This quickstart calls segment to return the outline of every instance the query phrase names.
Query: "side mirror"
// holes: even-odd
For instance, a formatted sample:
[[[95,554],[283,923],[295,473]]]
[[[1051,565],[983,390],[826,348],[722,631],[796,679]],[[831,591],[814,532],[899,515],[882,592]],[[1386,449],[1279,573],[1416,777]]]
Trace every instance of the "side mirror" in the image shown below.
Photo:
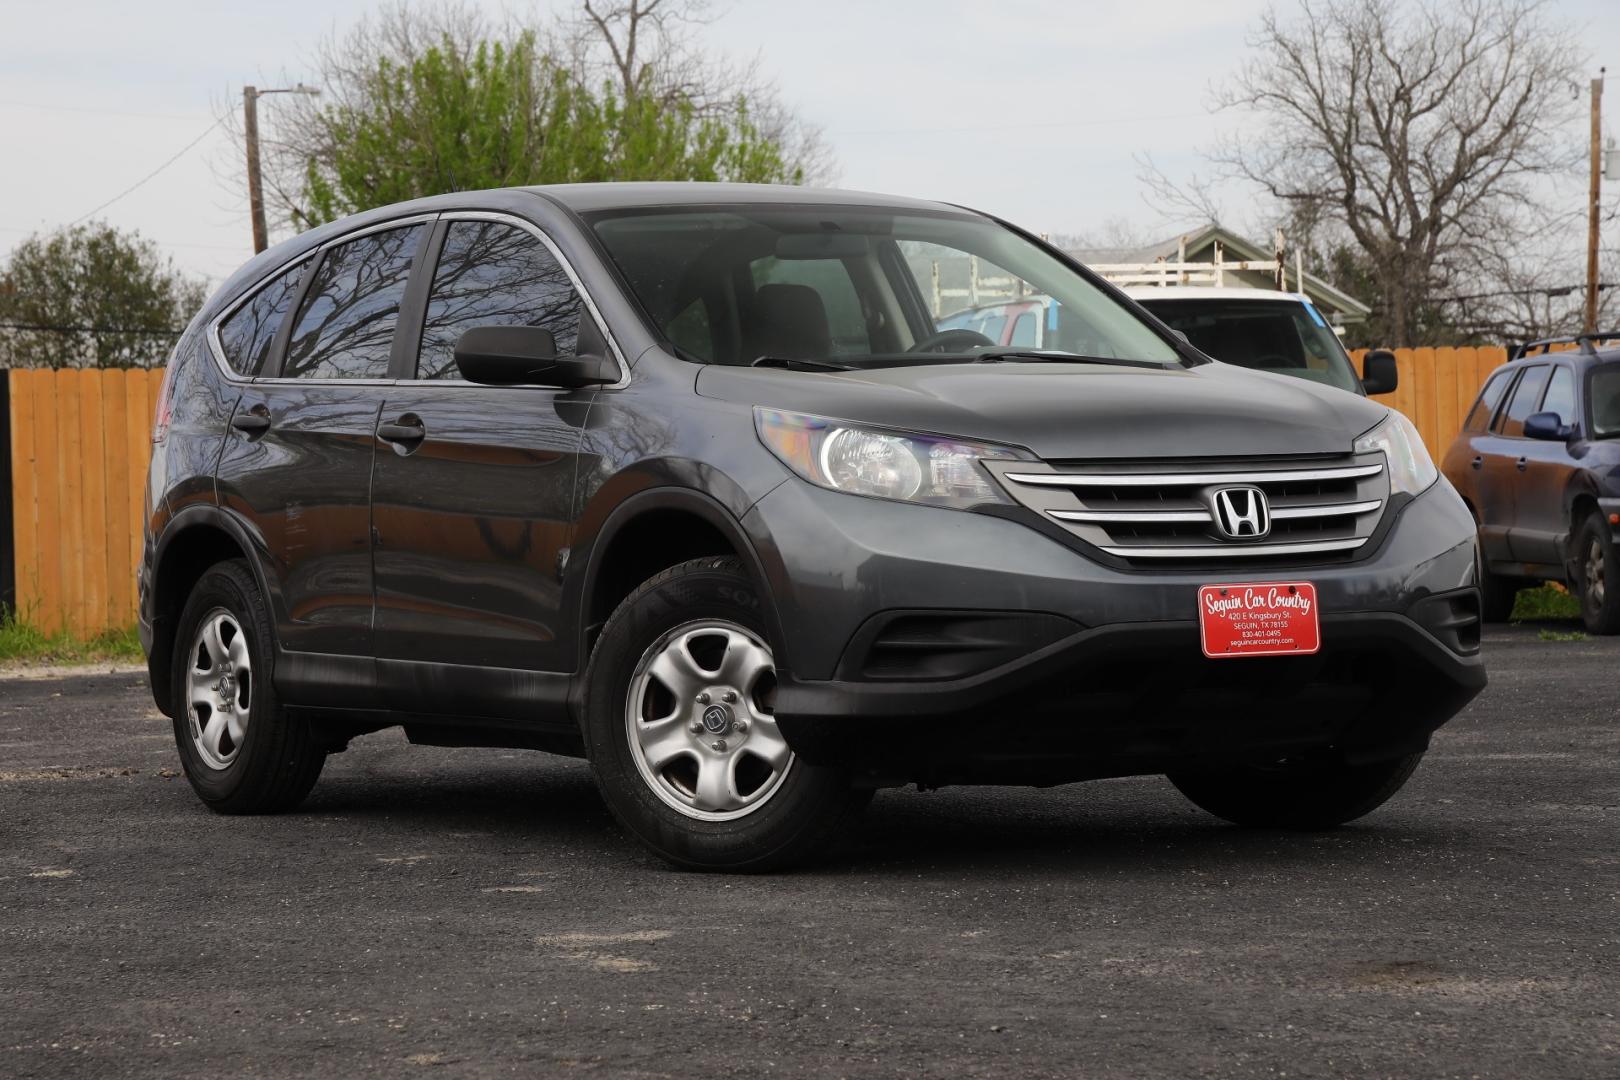
[[[1367,394],[1374,395],[1392,393],[1397,389],[1399,381],[1398,365],[1394,353],[1386,349],[1373,349],[1366,353],[1363,360],[1362,384]]]
[[[1527,438],[1551,441],[1567,441],[1573,433],[1572,426],[1564,424],[1559,413],[1551,411],[1534,413],[1525,420],[1523,432]]]
[[[484,326],[466,330],[457,341],[454,357],[459,372],[466,381],[488,385],[536,385],[571,389],[614,382],[615,378],[611,363],[604,357],[592,356],[558,357],[553,334],[543,328],[527,326]]]

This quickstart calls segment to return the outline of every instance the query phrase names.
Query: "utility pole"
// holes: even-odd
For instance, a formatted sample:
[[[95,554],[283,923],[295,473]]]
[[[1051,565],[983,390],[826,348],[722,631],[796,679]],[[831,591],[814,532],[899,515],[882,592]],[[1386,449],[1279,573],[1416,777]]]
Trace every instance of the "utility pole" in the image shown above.
[[[250,85],[244,87],[244,138],[246,146],[247,174],[253,237],[253,250],[256,255],[265,250],[268,245],[262,190],[257,113],[257,98],[270,94],[294,93],[318,96],[319,90],[300,83],[292,87],[266,90],[259,90]]]
[[[262,196],[257,111],[258,90],[253,86],[244,86],[244,135],[246,146],[248,185],[253,238],[253,250],[256,255],[267,248],[267,230]]]
[[[1600,68],[1600,76],[1591,81],[1590,183],[1589,190],[1587,258],[1587,290],[1584,329],[1587,334],[1596,332],[1599,301],[1599,238],[1602,166],[1601,127],[1601,98],[1606,68]]]

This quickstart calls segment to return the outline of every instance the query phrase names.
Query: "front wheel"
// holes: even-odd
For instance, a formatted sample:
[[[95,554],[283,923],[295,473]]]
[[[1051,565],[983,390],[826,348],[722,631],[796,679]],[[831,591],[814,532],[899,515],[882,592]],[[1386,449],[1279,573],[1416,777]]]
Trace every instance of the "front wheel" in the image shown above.
[[[1590,633],[1601,635],[1620,634],[1620,558],[1603,515],[1595,513],[1588,516],[1577,531],[1574,545],[1575,559],[1575,589],[1579,598],[1584,623]]]
[[[1204,810],[1240,826],[1306,830],[1331,828],[1366,815],[1392,797],[1415,771],[1424,754],[1419,753],[1367,764],[1306,765],[1269,767],[1251,766],[1211,772],[1171,774],[1169,780],[1191,801]]]
[[[602,795],[621,824],[652,851],[682,868],[756,872],[804,860],[828,842],[870,797],[870,792],[851,789],[843,773],[799,761],[780,733],[774,718],[775,660],[767,640],[758,591],[735,559],[715,557],[685,562],[646,581],[613,612],[593,653],[588,677],[585,728],[588,755]]]

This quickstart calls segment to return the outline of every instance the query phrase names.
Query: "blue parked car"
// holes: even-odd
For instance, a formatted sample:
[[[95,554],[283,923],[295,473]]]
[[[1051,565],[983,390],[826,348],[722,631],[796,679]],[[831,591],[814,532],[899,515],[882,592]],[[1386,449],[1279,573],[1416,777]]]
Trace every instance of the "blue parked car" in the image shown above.
[[[1620,634],[1620,344],[1620,332],[1532,342],[1516,349],[1509,361],[1488,379],[1442,463],[1443,472],[1467,501],[1479,526],[1485,620],[1502,622],[1510,615],[1518,588],[1541,581],[1563,581],[1579,599],[1586,627],[1595,634]],[[1568,344],[1578,348],[1554,353],[1551,346]]]

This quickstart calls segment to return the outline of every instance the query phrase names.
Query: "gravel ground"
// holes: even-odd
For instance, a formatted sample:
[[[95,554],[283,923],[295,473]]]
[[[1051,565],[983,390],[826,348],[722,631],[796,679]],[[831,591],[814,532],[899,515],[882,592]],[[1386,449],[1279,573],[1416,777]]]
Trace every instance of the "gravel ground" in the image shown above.
[[[857,834],[816,869],[748,880],[673,873],[616,832],[581,764],[523,752],[411,748],[396,731],[365,738],[334,759],[302,812],[274,818],[218,818],[200,807],[181,776],[168,722],[153,709],[141,676],[124,673],[0,681],[0,1076],[497,1076],[1166,1076],[1615,1077],[1620,1064],[1620,640],[1544,641],[1536,629],[1506,628],[1487,637],[1493,685],[1445,730],[1406,791],[1361,824],[1314,836],[1238,831],[1196,811],[1160,778],[1129,779],[1048,790],[986,789],[881,792]]]

